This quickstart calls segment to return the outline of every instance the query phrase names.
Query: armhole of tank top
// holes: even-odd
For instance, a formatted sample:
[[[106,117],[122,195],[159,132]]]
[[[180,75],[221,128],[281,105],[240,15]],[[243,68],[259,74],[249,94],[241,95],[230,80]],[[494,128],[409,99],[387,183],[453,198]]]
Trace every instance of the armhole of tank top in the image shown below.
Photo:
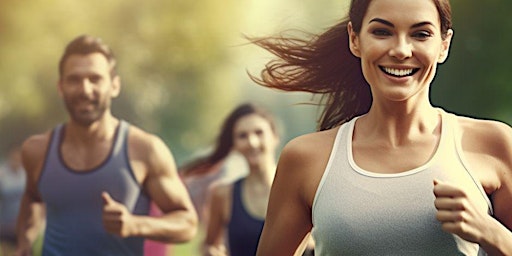
[[[220,186],[225,186],[229,190],[226,197],[225,196],[225,200],[229,200],[230,201],[226,203],[224,200],[223,211],[226,215],[221,217],[223,217],[223,222],[225,229],[226,236],[229,232],[229,230],[231,223],[233,212],[234,206],[236,199],[236,193],[237,191],[241,197],[241,185],[243,178],[240,178],[228,184],[224,184]],[[239,183],[239,190],[237,190],[236,185],[237,187],[237,183]],[[241,200],[240,198],[240,202],[241,204]],[[226,241],[229,240],[228,238]]]
[[[344,135],[343,131],[344,129],[348,129],[348,127],[352,125],[353,120],[343,124],[339,127],[333,144],[329,158],[323,173],[320,181],[315,192],[311,213],[312,217],[313,220],[314,218],[314,214],[316,206],[316,203],[320,193],[321,193],[323,186],[329,173],[331,169],[332,163],[338,151],[340,140],[342,139],[342,135]]]
[[[241,189],[242,183],[243,178],[238,180],[232,183],[231,188],[229,195],[231,195],[226,197],[231,199],[230,205],[231,205],[230,209],[231,208],[228,212],[232,213],[232,212],[234,208],[234,204],[237,202],[241,202],[242,193]],[[227,219],[231,219],[230,215]]]
[[[48,163],[48,159],[50,155],[53,148],[56,148],[56,153],[58,158],[59,157],[60,159],[59,152],[59,145],[60,143],[59,134],[62,130],[63,125],[61,124],[60,124],[51,131],[49,140],[46,146],[46,151],[44,157],[43,163],[41,167],[41,169],[37,182],[37,186],[39,189],[40,185],[41,179],[46,169]]]
[[[124,157],[128,171],[130,176],[137,185],[142,193],[148,197],[149,198],[144,189],[142,184],[138,182],[131,164],[129,154],[129,134],[130,124],[124,120],[120,120],[120,122],[118,132],[118,136],[116,139],[116,145],[113,146],[116,147],[118,146],[121,147],[120,152]],[[119,143],[122,145],[117,145]]]
[[[448,119],[452,127],[453,137],[455,141],[456,153],[458,157],[464,168],[480,192],[486,202],[487,202],[489,214],[493,215],[493,208],[492,204],[483,187],[480,182],[476,179],[472,172],[468,161],[465,157],[462,147],[462,136],[459,124],[456,115],[445,113],[448,115]]]

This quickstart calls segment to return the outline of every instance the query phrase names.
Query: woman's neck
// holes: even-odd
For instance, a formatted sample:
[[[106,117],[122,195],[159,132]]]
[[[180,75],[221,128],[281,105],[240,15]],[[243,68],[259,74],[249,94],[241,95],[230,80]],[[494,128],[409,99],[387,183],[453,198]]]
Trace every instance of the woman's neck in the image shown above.
[[[269,186],[272,184],[275,175],[276,167],[275,161],[265,161],[265,163],[253,166],[249,166],[249,175],[245,178],[251,182],[255,182],[265,184]]]
[[[440,115],[439,110],[429,105],[428,107],[416,108],[393,108],[392,110],[381,108],[373,108],[365,115],[361,117],[357,124],[357,131],[366,137],[378,140],[383,140],[388,141],[391,145],[398,146],[403,143],[413,140],[419,136],[437,134],[440,130]]]

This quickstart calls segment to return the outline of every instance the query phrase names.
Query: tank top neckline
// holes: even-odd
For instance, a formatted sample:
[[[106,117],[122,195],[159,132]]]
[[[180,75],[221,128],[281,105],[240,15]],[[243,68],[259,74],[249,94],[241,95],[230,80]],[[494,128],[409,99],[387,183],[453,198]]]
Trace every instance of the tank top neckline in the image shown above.
[[[450,127],[448,121],[447,114],[441,108],[436,108],[441,119],[441,129],[439,142],[438,142],[434,152],[428,161],[414,168],[405,171],[394,173],[380,173],[366,170],[357,165],[354,159],[353,152],[353,135],[356,121],[362,116],[355,117],[347,123],[347,127],[344,128],[348,130],[345,134],[347,140],[346,149],[348,161],[353,170],[358,173],[362,175],[374,178],[395,178],[402,177],[415,174],[427,169],[434,163],[440,153],[441,149],[445,148],[447,141],[448,134]],[[338,132],[339,133],[337,137],[341,137],[342,131],[343,128],[340,128]]]
[[[233,200],[237,200],[241,207],[241,208],[245,213],[248,217],[254,221],[263,222],[264,222],[266,218],[255,215],[249,211],[246,204],[243,199],[243,189],[245,182],[245,178],[243,178],[236,181],[233,185]],[[234,205],[234,202],[231,204]]]
[[[63,142],[65,134],[65,124],[60,125],[56,128],[55,133],[57,137],[56,144],[56,149],[60,164],[67,170],[71,173],[79,175],[86,175],[94,172],[100,169],[107,164],[114,154],[114,153],[119,147],[120,140],[119,138],[123,132],[120,130],[125,128],[125,122],[122,120],[120,120],[116,128],[111,145],[110,149],[106,157],[98,164],[90,168],[81,170],[76,169],[69,166],[64,159],[61,150],[61,146]]]

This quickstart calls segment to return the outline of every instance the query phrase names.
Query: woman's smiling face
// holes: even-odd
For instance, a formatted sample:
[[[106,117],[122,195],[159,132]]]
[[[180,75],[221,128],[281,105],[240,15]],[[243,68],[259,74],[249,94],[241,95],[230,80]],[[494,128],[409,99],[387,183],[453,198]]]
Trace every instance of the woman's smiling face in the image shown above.
[[[373,0],[370,4],[363,20],[360,33],[354,32],[350,23],[348,28],[350,36],[350,47],[353,54],[361,59],[362,71],[372,90],[374,101],[387,99],[393,101],[402,101],[407,100],[417,95],[423,95],[427,100],[429,86],[435,75],[438,62],[442,63],[447,57],[450,43],[453,33],[450,29],[443,40],[441,29],[439,14],[435,4],[432,0]]]

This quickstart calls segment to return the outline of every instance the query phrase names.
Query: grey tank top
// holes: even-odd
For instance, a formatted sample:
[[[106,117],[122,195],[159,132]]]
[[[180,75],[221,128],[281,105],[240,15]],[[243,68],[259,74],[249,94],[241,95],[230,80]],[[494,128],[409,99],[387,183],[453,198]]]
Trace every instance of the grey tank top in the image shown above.
[[[354,161],[352,151],[352,134],[357,117],[340,127],[327,165],[315,195],[312,211],[313,229],[313,236],[315,240],[315,255],[395,255],[434,255],[438,256],[449,255],[486,255],[478,245],[463,240],[459,237],[443,231],[435,216],[436,210],[434,205],[433,184],[434,178],[463,186],[474,202],[482,211],[492,214],[492,206],[480,183],[476,181],[469,171],[461,149],[459,127],[455,116],[438,109],[442,117],[441,137],[435,153],[427,163],[414,169],[394,174],[383,174],[362,170]]]
[[[46,207],[47,221],[44,237],[43,250],[43,255],[96,255],[143,255],[143,239],[139,237],[121,238],[107,233],[103,227],[102,220],[102,210],[103,204],[101,193],[106,191],[117,201],[125,205],[130,212],[139,215],[147,215],[149,211],[149,200],[136,180],[128,160],[127,145],[128,123],[121,121],[117,129],[111,152],[105,161],[97,167],[91,170],[77,172],[66,166],[62,160],[60,152],[60,147],[64,133],[63,125],[57,126],[53,131],[45,162],[39,182],[39,189]]]

